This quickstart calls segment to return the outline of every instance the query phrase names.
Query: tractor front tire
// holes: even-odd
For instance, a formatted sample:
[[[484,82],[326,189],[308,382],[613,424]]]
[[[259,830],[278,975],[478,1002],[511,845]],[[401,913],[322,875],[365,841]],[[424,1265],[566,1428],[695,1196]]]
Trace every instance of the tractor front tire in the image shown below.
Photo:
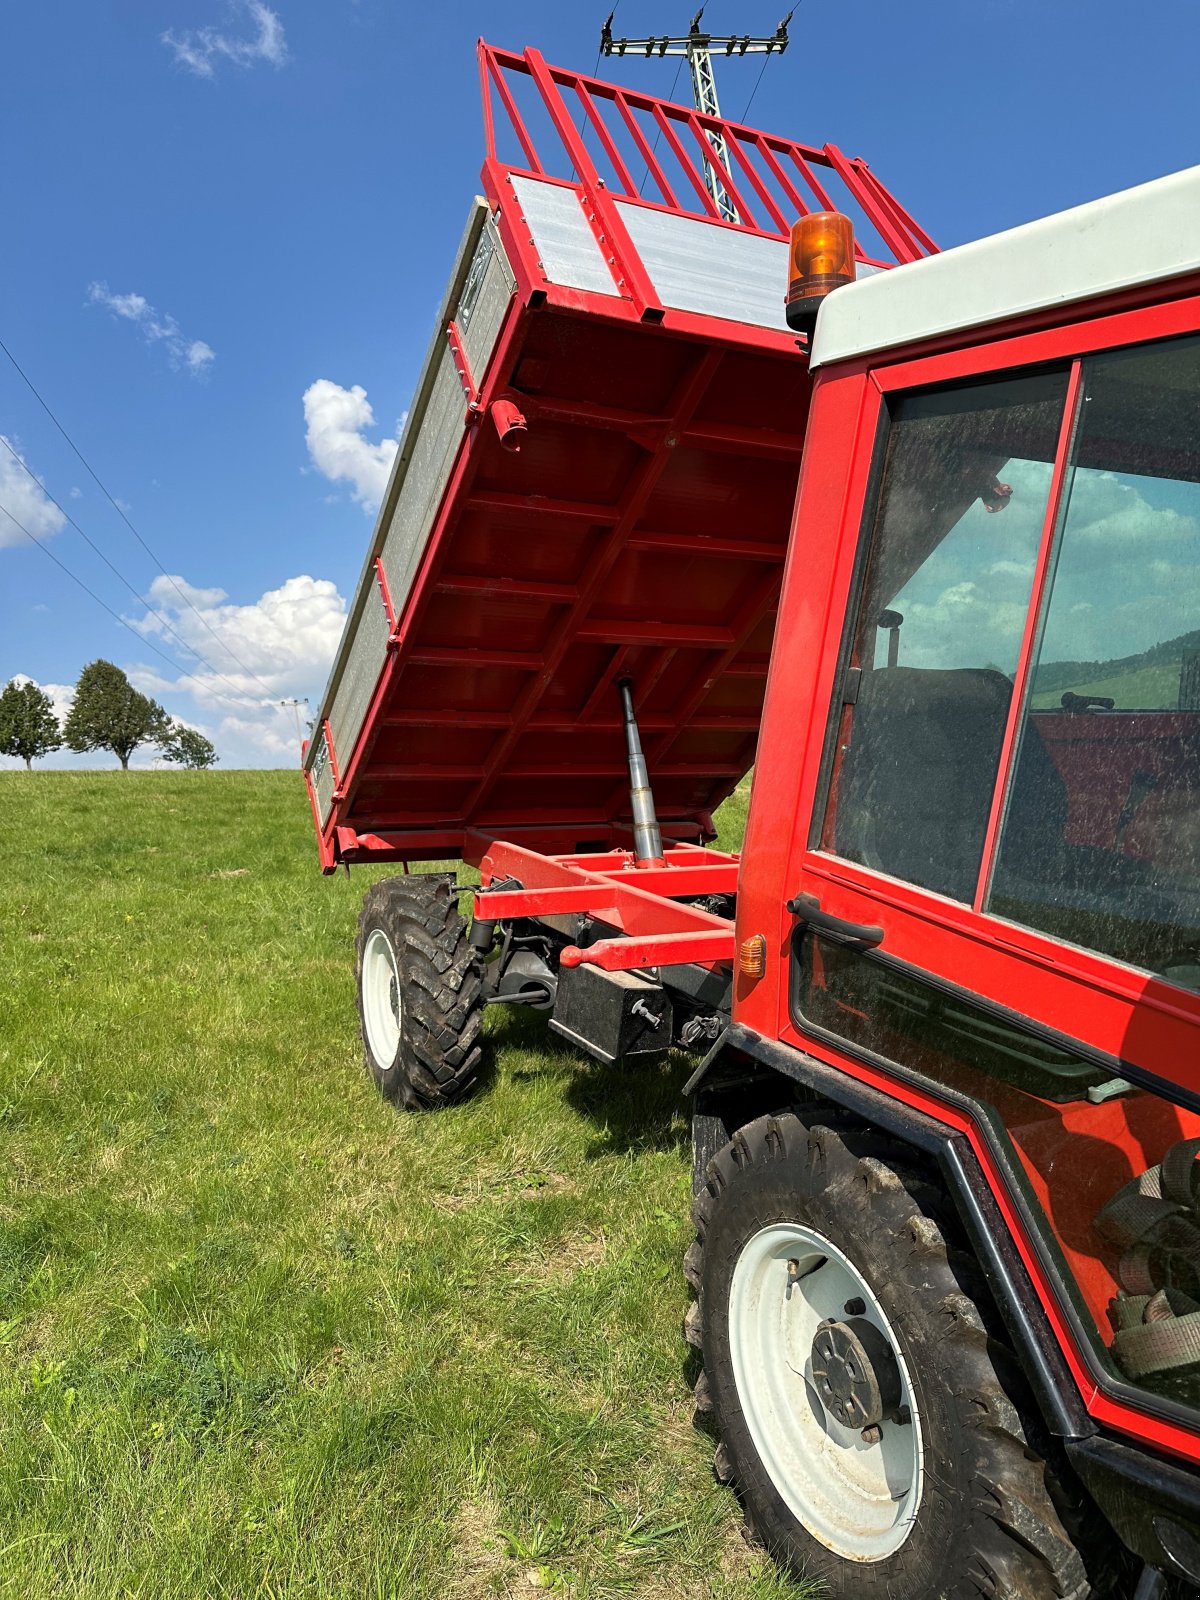
[[[366,1067],[385,1098],[406,1109],[438,1109],[461,1101],[475,1087],[481,1056],[482,972],[469,943],[469,924],[460,914],[452,876],[418,874],[380,880],[367,891],[359,921],[356,948],[357,996]]]
[[[973,1257],[947,1243],[954,1230],[945,1193],[913,1166],[911,1151],[828,1110],[805,1121],[790,1112],[759,1118],[740,1129],[709,1162],[693,1208],[697,1232],[684,1268],[696,1295],[684,1331],[704,1360],[696,1388],[697,1412],[718,1434],[716,1474],[736,1487],[751,1531],[794,1576],[816,1579],[831,1600],[1076,1600],[1106,1592],[1115,1564],[1097,1512],[1048,1465],[1035,1410],[1014,1357],[994,1336],[994,1323]]]

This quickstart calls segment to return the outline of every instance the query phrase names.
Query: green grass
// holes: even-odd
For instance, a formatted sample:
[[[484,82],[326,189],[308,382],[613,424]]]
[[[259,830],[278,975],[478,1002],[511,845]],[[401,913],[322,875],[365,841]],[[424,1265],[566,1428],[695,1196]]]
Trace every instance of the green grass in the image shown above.
[[[402,1116],[375,1096],[361,1068],[353,1005],[352,936],[366,876],[320,878],[302,784],[294,773],[0,774],[5,833],[0,941],[0,1596],[195,1597],[203,1596],[478,1597],[555,1590],[580,1596],[792,1595],[739,1537],[736,1503],[710,1479],[710,1443],[691,1429],[679,1260],[688,1238],[689,1169],[681,1060],[652,1071],[606,1070],[582,1060],[521,1014],[490,1016],[487,1083],[467,1106],[435,1116]],[[726,809],[727,831],[741,832],[744,793]]]

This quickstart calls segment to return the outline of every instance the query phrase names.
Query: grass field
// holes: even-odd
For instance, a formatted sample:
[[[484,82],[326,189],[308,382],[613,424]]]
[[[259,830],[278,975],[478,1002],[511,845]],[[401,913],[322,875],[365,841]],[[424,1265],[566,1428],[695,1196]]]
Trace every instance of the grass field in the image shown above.
[[[739,1536],[735,1501],[710,1478],[711,1444],[692,1430],[681,1322],[690,1179],[680,1060],[654,1071],[607,1071],[570,1053],[527,1016],[490,1016],[487,1082],[469,1105],[437,1116],[402,1116],[375,1097],[362,1069],[353,1005],[352,934],[366,878],[320,878],[301,781],[295,773],[112,774],[0,774],[5,849],[0,924],[0,1596],[117,1596],[462,1597],[535,1594],[743,1597],[790,1594]],[[740,831],[745,795],[726,808],[726,840]]]

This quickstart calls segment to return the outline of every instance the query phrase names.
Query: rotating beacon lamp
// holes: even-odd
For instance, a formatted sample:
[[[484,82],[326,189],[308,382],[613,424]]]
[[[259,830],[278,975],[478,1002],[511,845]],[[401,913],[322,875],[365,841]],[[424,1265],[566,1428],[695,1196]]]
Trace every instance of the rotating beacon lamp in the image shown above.
[[[789,281],[785,304],[787,323],[793,330],[811,335],[821,303],[832,290],[855,280],[856,274],[853,228],[850,219],[843,214],[831,211],[809,214],[799,219],[791,229],[789,261]]]

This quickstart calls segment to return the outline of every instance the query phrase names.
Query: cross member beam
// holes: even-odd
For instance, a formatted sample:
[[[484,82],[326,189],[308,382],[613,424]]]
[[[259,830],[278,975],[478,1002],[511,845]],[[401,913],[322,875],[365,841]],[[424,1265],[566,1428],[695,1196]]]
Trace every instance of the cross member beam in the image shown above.
[[[475,895],[474,916],[485,921],[560,915],[571,912],[601,912],[620,929],[621,935],[584,948],[569,945],[561,956],[565,966],[595,965],[611,971],[693,962],[711,964],[733,960],[735,946],[735,923],[672,897],[736,892],[738,856],[718,851],[667,847],[664,866],[639,870],[632,856],[621,851],[595,857],[556,857],[543,855],[507,840],[496,840],[474,832],[467,834],[464,856],[479,867],[483,883]],[[491,883],[515,877],[521,888],[490,890]]]

